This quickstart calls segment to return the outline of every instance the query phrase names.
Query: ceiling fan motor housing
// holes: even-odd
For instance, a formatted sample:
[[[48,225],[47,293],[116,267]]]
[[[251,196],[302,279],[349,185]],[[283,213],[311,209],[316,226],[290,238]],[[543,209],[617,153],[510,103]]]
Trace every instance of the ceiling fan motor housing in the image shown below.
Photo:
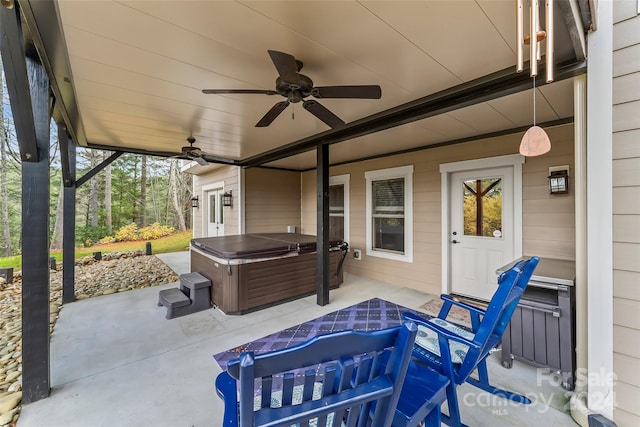
[[[289,102],[296,103],[300,102],[307,96],[311,95],[313,88],[313,81],[308,77],[298,73],[300,85],[298,85],[289,83],[285,81],[279,76],[276,80],[276,91],[282,96],[288,99]]]

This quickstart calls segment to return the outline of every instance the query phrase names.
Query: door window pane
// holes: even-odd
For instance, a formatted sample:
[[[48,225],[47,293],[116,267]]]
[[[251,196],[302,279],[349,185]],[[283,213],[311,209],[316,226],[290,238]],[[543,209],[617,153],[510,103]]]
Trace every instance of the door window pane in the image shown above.
[[[501,178],[488,178],[486,179],[466,180],[463,184],[464,222],[464,234],[467,236],[477,236],[497,238],[502,237],[502,183]]]
[[[333,241],[344,240],[344,184],[334,185],[329,187],[329,239]]]
[[[218,192],[218,198],[219,218],[219,224],[223,225],[222,224],[224,223],[224,206],[221,200],[222,196],[222,192]]]
[[[210,215],[209,221],[210,223],[214,223],[216,222],[215,218],[216,208],[216,197],[215,193],[209,195],[209,217]]]
[[[405,191],[405,183],[404,178],[395,178],[386,180],[372,181],[372,217],[373,225],[372,230],[373,234],[372,239],[374,249],[404,253],[405,247],[404,237]]]

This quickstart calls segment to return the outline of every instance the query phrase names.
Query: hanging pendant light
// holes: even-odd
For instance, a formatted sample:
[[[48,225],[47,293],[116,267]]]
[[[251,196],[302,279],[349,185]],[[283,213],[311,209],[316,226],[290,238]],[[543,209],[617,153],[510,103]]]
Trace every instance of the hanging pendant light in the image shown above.
[[[528,157],[541,155],[550,151],[551,147],[550,139],[544,130],[536,124],[536,93],[535,80],[538,73],[538,62],[540,58],[540,41],[546,38],[546,79],[547,83],[553,82],[553,0],[545,0],[545,19],[545,31],[541,31],[539,19],[539,0],[530,0],[530,9],[529,36],[523,37],[524,28],[523,7],[523,0],[517,0],[517,59],[516,72],[522,72],[524,68],[523,59],[523,45],[528,42],[530,46],[530,72],[533,82],[533,125],[525,133],[521,141],[519,149],[520,154]]]
[[[551,147],[550,139],[544,130],[540,127],[534,125],[527,130],[520,143],[519,151],[523,156],[530,157],[542,155],[550,151]]]
[[[535,77],[533,77],[533,126],[527,130],[522,138],[519,149],[520,154],[529,157],[542,155],[550,151],[551,147],[550,139],[544,130],[540,127],[536,125],[536,98]]]

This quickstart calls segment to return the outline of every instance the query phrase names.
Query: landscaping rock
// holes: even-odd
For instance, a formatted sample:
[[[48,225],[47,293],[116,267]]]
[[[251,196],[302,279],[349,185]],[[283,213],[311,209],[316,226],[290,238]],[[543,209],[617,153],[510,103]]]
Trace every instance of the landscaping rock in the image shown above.
[[[0,415],[0,426],[3,426],[12,422],[15,414],[16,414],[19,408],[15,408],[7,412]]]
[[[0,399],[0,414],[4,414],[8,412],[17,407],[22,397],[22,392],[18,392],[7,395]],[[1,426],[4,423],[0,423]]]

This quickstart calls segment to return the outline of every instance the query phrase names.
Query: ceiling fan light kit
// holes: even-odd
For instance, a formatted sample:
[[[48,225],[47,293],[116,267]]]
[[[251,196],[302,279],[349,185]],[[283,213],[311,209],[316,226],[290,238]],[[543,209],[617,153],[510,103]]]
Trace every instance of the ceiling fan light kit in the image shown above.
[[[517,0],[516,18],[517,23],[516,34],[517,58],[516,71],[520,74],[524,69],[524,45],[529,44],[529,53],[530,75],[533,81],[533,126],[526,131],[520,143],[519,152],[525,156],[538,156],[549,152],[551,148],[549,137],[543,129],[536,125],[536,95],[535,80],[538,73],[538,62],[541,58],[541,41],[546,39],[545,49],[546,75],[546,82],[550,84],[553,80],[553,45],[554,41],[553,30],[553,0],[545,0],[545,29],[541,30],[539,17],[540,9],[539,0],[529,0],[529,35],[524,36],[524,0]]]
[[[255,127],[267,127],[291,104],[302,102],[304,109],[308,111],[331,128],[342,126],[346,123],[317,101],[304,99],[310,96],[319,99],[325,98],[370,99],[381,99],[381,88],[377,85],[359,85],[314,87],[313,81],[307,76],[299,73],[303,66],[303,62],[295,59],[292,55],[283,52],[268,50],[269,55],[279,75],[276,79],[275,90],[229,89],[202,89],[204,94],[252,94],[275,95],[283,96],[287,100],[276,103],[257,123]]]

